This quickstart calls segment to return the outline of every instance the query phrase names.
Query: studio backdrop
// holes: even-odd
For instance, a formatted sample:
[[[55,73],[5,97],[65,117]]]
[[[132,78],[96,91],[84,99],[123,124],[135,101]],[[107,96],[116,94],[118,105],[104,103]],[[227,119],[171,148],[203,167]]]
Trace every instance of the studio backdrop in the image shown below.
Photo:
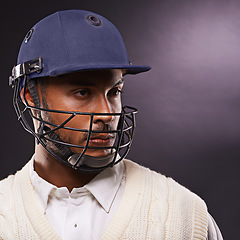
[[[79,8],[95,12],[106,17],[118,27],[125,41],[131,61],[135,64],[150,65],[153,69],[149,72],[134,76],[126,76],[123,97],[124,104],[138,107],[137,126],[134,141],[128,158],[161,173],[171,177],[202,197],[207,202],[209,210],[218,224],[225,239],[238,239],[239,218],[240,210],[239,177],[240,163],[240,1],[234,0],[147,0],[99,1],[95,0],[41,1],[8,1],[8,2],[1,6],[1,95],[1,116],[0,120],[1,136],[1,158],[0,179],[4,178],[20,169],[31,157],[34,151],[34,138],[24,131],[17,120],[12,105],[12,90],[8,85],[8,77],[11,73],[11,68],[16,63],[17,53],[24,36],[35,23],[46,16],[59,10]]]

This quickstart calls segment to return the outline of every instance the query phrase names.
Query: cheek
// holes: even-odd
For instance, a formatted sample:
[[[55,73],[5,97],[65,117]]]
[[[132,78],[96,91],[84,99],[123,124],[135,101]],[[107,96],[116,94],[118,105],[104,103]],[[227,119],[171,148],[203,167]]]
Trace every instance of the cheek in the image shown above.
[[[70,121],[65,124],[65,128],[66,127],[77,129],[82,129],[87,130],[89,129],[90,121],[91,120],[90,116],[78,115],[77,115],[73,117]],[[76,134],[75,133],[81,134],[81,131],[77,131],[71,132],[73,131],[67,131],[71,134],[72,133]]]
[[[87,130],[89,130],[90,121],[90,117],[88,116],[76,115],[68,122],[63,126],[70,129],[59,128],[56,132],[63,141],[66,142],[71,143],[69,144],[83,145],[83,143],[86,139],[87,138],[87,134],[86,132],[78,131],[78,129]],[[67,120],[68,117],[64,116],[62,116],[66,114],[59,114],[51,121],[58,125],[60,125]]]
[[[99,109],[99,99],[94,98],[88,99],[88,101],[78,101],[74,98],[70,98],[62,94],[61,98],[56,97],[48,99],[48,105],[49,109],[68,111],[87,112],[101,112]],[[70,121],[65,124],[66,127],[82,129],[88,130],[90,122],[90,116],[76,115]],[[110,98],[105,102],[108,107],[108,111],[111,113],[121,113],[122,108],[121,97],[120,95],[115,98]],[[50,115],[50,121],[57,125],[60,125],[66,121],[72,114],[53,113],[49,113]],[[115,126],[118,125],[119,117],[113,116],[112,124]],[[72,131],[67,131],[70,132]]]
[[[48,126],[52,129],[61,125],[62,125],[62,127],[77,129],[82,129],[87,130],[89,129],[90,117],[90,116],[81,115],[77,115],[73,116],[72,114],[56,113],[48,113],[44,118],[46,121],[51,123],[55,125],[53,126]],[[70,130],[68,129],[61,129],[57,130],[65,133],[63,134],[81,134],[81,131]]]
[[[119,122],[120,116],[113,116],[113,122],[112,120],[113,127],[112,125],[113,129],[117,129]],[[121,113],[122,109],[122,106],[120,102],[119,104],[115,106],[112,112],[117,113]]]
[[[110,103],[111,105],[111,109],[113,113],[121,113],[122,107],[121,97],[119,95],[119,97],[115,99]]]
[[[120,97],[119,100],[117,98],[116,102],[115,100],[111,106],[111,112],[114,113],[121,113],[122,109],[122,105]],[[117,121],[118,123],[119,117],[115,116],[117,117],[114,117],[114,122],[115,122]]]

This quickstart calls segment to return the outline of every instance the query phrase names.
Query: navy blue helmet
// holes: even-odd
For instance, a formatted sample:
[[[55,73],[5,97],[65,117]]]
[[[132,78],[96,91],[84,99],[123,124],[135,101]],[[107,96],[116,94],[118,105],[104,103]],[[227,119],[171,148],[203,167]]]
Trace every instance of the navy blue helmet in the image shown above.
[[[91,12],[80,10],[67,10],[55,13],[43,19],[33,26],[26,36],[21,45],[16,66],[13,67],[11,76],[9,78],[9,83],[14,89],[13,103],[19,120],[25,129],[32,134],[43,147],[61,162],[78,170],[86,172],[99,171],[115,164],[122,160],[128,152],[131,145],[135,126],[135,115],[138,111],[132,107],[123,107],[121,113],[109,113],[105,115],[112,115],[119,116],[119,123],[117,130],[105,131],[94,131],[92,128],[93,119],[95,115],[102,115],[102,113],[71,112],[67,111],[51,110],[40,107],[40,102],[34,79],[38,79],[62,75],[80,71],[89,71],[109,69],[123,69],[125,74],[136,74],[150,70],[150,66],[137,66],[132,64],[129,60],[125,45],[119,32],[115,26],[105,18],[97,14]],[[97,132],[109,132],[116,135],[116,139],[114,145],[106,148],[111,148],[111,154],[105,157],[100,158],[91,156],[85,154],[88,148],[92,148],[88,144],[91,134]],[[63,141],[56,132],[60,129],[66,129],[70,131],[87,132],[88,136],[85,146],[71,144]],[[67,128],[66,124],[76,117],[75,116],[88,115],[90,120],[88,129]],[[62,124],[57,125],[43,118],[43,112],[54,112],[67,115],[67,119]],[[23,90],[24,94],[28,87],[33,98],[35,106],[30,106],[23,94],[23,102],[20,98],[20,91]],[[30,114],[32,118],[39,122],[39,127],[36,132],[27,119],[26,114]],[[81,153],[76,153],[71,150],[73,148],[82,148]],[[36,110],[37,116],[32,113],[32,110]]]

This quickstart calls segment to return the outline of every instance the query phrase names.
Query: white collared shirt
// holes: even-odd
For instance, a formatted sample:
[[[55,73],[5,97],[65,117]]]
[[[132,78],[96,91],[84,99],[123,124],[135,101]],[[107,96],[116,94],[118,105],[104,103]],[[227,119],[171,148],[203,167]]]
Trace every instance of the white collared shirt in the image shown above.
[[[79,188],[75,188],[69,193],[68,189],[65,187],[58,188],[41,178],[34,170],[33,164],[34,159],[33,157],[30,169],[30,176],[33,186],[48,219],[51,224],[60,237],[65,240],[86,240],[99,239],[109,222],[112,218],[120,202],[123,193],[125,182],[125,167],[123,161],[111,168],[109,168],[100,173],[86,185]]]

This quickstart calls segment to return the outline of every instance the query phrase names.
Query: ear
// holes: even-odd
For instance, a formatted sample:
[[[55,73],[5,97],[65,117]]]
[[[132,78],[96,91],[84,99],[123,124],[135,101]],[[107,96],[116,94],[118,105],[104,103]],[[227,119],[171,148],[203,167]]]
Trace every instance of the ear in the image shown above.
[[[27,102],[30,106],[34,107],[35,105],[33,101],[33,99],[28,88],[26,87],[25,93],[25,97]],[[21,100],[24,102],[26,101],[24,99],[23,96],[24,91],[23,90],[25,89],[22,89],[20,93]]]

